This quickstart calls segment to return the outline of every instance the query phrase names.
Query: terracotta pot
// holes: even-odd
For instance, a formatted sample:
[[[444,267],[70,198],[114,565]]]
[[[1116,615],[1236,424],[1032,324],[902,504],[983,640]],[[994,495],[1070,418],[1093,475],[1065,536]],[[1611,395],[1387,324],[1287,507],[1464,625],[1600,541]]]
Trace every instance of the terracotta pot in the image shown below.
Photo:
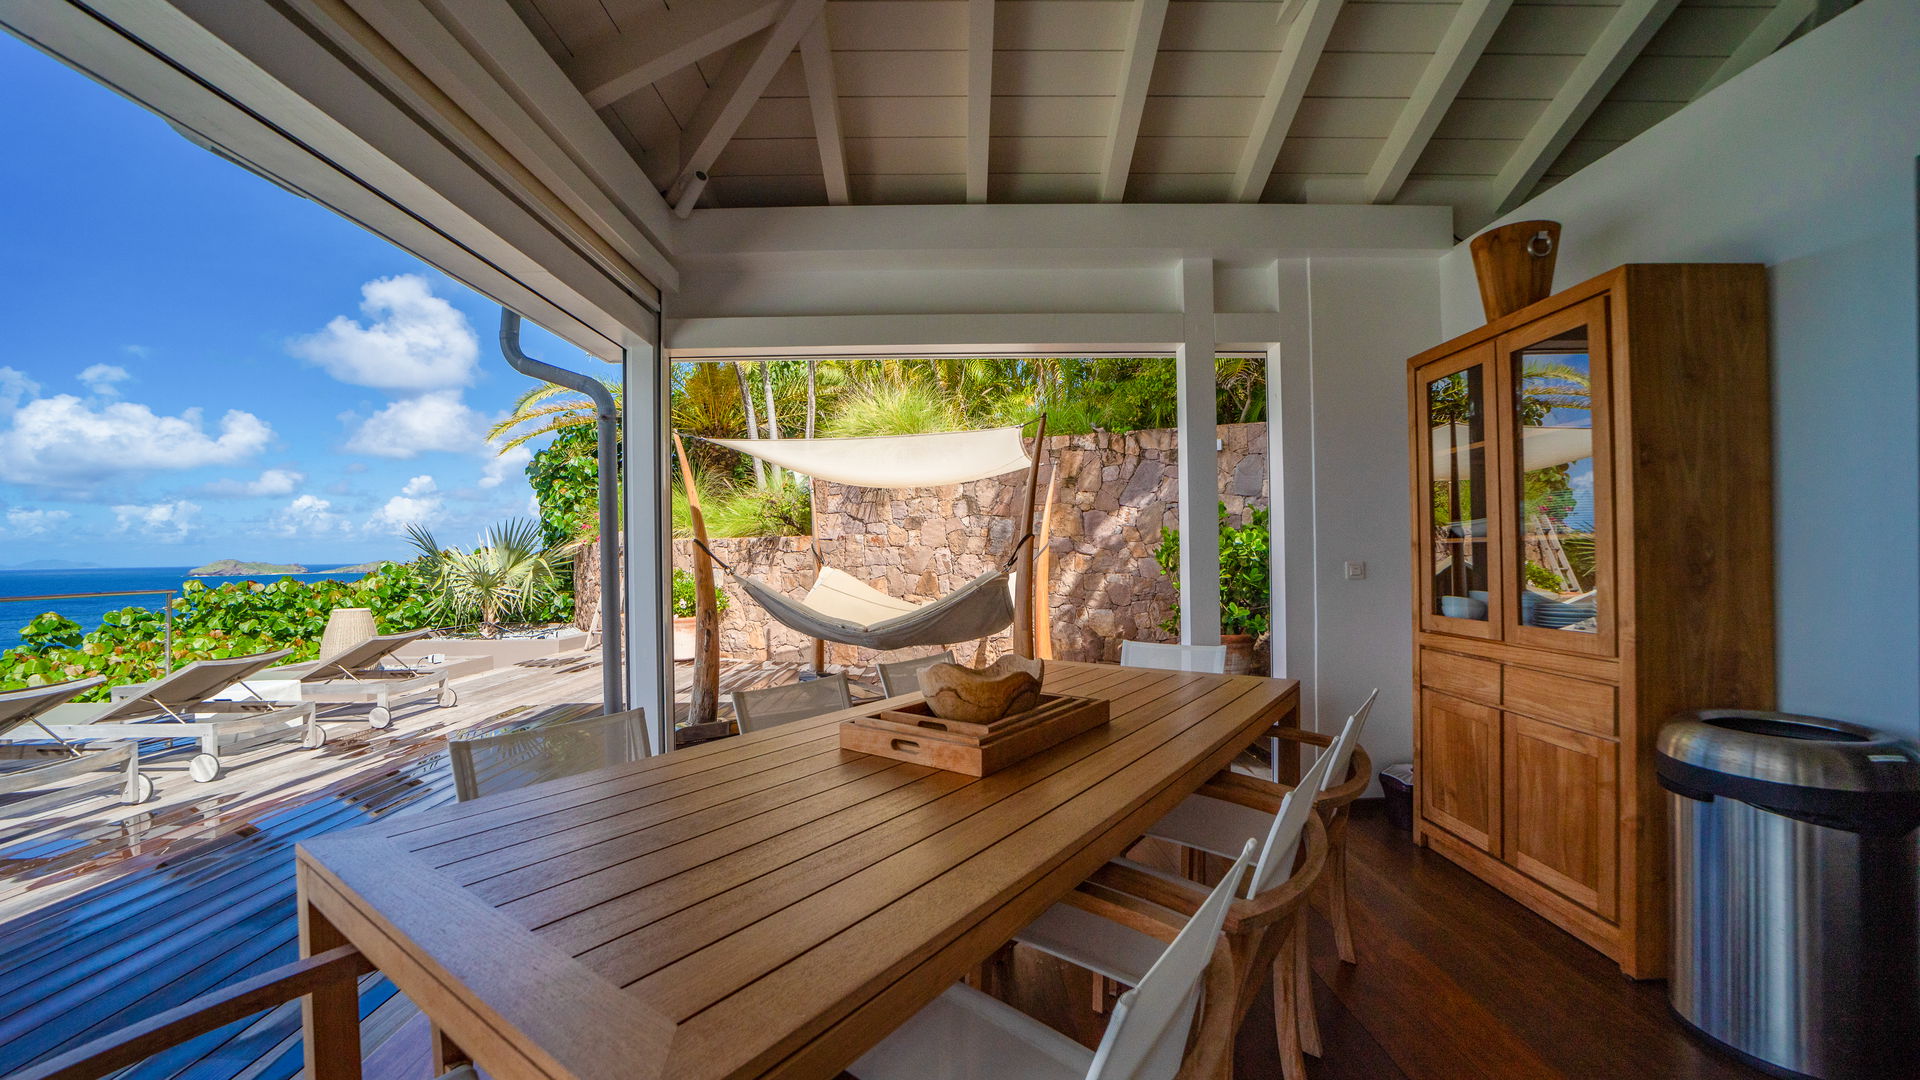
[[[673,655],[676,660],[693,659],[695,650],[695,636],[696,618],[690,617],[675,617],[672,622],[674,651]]]
[[[1256,636],[1248,634],[1223,634],[1220,641],[1226,648],[1225,671],[1229,674],[1245,674],[1254,671],[1254,653]]]
[[[1470,249],[1487,319],[1491,322],[1550,296],[1562,225],[1555,221],[1535,220],[1518,222],[1487,231],[1471,240]]]

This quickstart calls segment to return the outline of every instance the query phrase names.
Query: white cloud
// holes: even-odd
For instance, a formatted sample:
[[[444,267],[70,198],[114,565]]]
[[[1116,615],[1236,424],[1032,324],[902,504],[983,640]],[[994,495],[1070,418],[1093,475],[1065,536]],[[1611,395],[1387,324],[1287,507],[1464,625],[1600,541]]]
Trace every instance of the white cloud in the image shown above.
[[[291,494],[306,479],[304,474],[289,469],[271,468],[263,471],[254,481],[242,481],[227,479],[217,480],[206,485],[206,490],[209,494],[229,496],[277,496]]]
[[[33,536],[42,535],[71,518],[70,512],[63,510],[52,510],[21,508],[12,508],[7,511],[6,517],[8,530],[17,536]]]
[[[252,413],[229,409],[218,423],[217,434],[206,430],[200,408],[185,409],[177,416],[159,416],[144,404],[111,401],[95,409],[73,395],[63,395],[29,400],[14,411],[10,423],[0,429],[0,480],[27,486],[64,486],[131,472],[174,470],[240,463],[262,451],[273,437],[272,427]]]
[[[118,383],[129,380],[131,376],[125,368],[115,365],[96,363],[82,370],[77,377],[79,382],[94,394],[104,397],[119,397]]]
[[[184,499],[147,505],[117,505],[112,508],[116,518],[116,532],[126,532],[136,528],[154,541],[166,543],[181,542],[194,528],[193,519],[201,508],[196,504]]]
[[[122,350],[128,354],[140,358],[145,358],[149,356],[152,351],[148,346],[137,344],[129,344],[122,346]]]
[[[34,397],[38,393],[40,386],[20,371],[11,367],[0,366],[0,414],[10,413],[22,400]]]
[[[445,300],[434,296],[425,278],[411,274],[377,279],[363,284],[361,310],[368,320],[366,326],[345,316],[336,316],[322,331],[290,342],[289,352],[321,367],[340,381],[376,388],[407,391],[445,389],[468,384],[478,357],[478,341],[465,316]]]
[[[318,535],[337,531],[345,527],[339,515],[332,511],[330,501],[310,494],[301,494],[276,513],[269,523],[269,530],[277,535],[286,537]]]
[[[533,456],[523,444],[489,457],[483,467],[479,485],[483,489],[496,487],[510,478],[520,475]]]
[[[401,535],[405,534],[409,525],[429,526],[441,516],[442,499],[436,495],[416,497],[397,495],[389,499],[366,523],[366,530]]]
[[[410,497],[426,495],[438,490],[433,476],[424,474],[412,477],[402,488],[401,494]]]
[[[347,450],[381,457],[406,459],[428,451],[471,452],[483,439],[484,419],[480,414],[463,403],[457,389],[428,393],[396,400],[360,423],[344,445]]]

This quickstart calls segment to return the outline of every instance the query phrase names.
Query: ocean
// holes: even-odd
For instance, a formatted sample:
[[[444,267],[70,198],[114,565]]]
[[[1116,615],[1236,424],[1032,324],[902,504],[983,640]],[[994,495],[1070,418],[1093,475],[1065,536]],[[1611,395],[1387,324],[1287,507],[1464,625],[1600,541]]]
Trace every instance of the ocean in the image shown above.
[[[44,611],[56,611],[92,632],[106,613],[134,605],[158,610],[167,598],[161,595],[102,597],[35,602],[8,602],[10,597],[92,592],[119,592],[150,589],[179,590],[191,567],[145,567],[0,571],[0,652],[19,644],[19,630]],[[306,580],[334,578],[357,579],[362,572],[339,573],[335,567],[290,576]],[[244,577],[204,577],[196,579],[211,587],[231,581],[248,579]],[[278,580],[275,575],[255,580]]]

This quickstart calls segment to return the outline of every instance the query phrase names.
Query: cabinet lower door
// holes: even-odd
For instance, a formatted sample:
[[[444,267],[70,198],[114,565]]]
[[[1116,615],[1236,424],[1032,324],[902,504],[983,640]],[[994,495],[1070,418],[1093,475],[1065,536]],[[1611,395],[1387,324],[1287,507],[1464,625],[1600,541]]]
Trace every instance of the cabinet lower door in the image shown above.
[[[1617,746],[1613,741],[1513,714],[1505,714],[1504,858],[1519,871],[1611,921],[1617,917]]]
[[[1502,795],[1500,714],[1495,708],[1427,690],[1422,693],[1419,768],[1417,778],[1424,817],[1463,840],[1494,855],[1500,854],[1501,800]]]

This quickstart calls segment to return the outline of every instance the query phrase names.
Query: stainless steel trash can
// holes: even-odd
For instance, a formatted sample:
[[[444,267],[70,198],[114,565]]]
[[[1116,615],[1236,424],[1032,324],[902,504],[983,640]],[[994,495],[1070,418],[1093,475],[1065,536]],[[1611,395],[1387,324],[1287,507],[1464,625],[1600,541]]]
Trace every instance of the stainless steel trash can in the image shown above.
[[[1685,714],[1662,729],[1657,742],[1656,773],[1669,795],[1672,887],[1671,1005],[1681,1019],[1706,1038],[1777,1075],[1826,1079],[1920,1076],[1920,749],[1843,721],[1756,711],[1712,710]]]

